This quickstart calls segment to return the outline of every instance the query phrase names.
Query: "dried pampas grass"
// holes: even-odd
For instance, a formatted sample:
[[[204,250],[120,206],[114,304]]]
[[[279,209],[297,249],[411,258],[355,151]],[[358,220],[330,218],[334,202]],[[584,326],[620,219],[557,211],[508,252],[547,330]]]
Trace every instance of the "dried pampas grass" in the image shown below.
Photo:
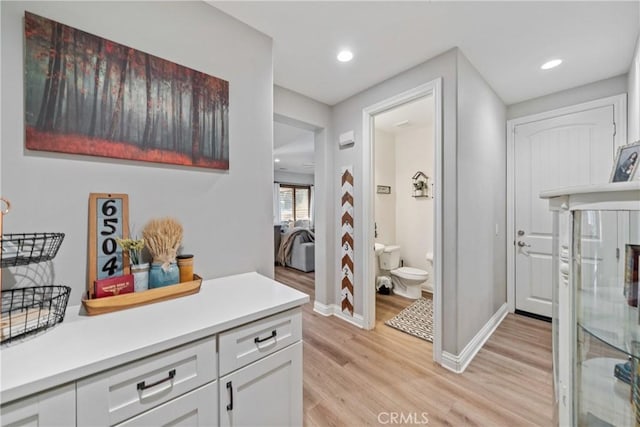
[[[181,224],[173,218],[167,217],[168,218],[154,219],[147,223],[142,232],[144,239],[146,245],[153,258],[153,262],[159,262],[163,263],[163,268],[167,268],[170,263],[176,262],[176,257],[177,251],[182,242],[183,234],[183,228]]]

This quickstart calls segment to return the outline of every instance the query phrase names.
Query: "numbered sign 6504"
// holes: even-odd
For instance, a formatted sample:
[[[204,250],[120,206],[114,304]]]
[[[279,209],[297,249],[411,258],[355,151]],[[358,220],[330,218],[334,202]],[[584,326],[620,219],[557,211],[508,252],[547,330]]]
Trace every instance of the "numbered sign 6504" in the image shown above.
[[[128,239],[128,196],[124,194],[104,194],[92,193],[90,197],[89,212],[89,277],[87,287],[91,296],[94,280],[123,275],[128,273],[128,259],[123,253],[122,248],[118,246],[116,238]]]

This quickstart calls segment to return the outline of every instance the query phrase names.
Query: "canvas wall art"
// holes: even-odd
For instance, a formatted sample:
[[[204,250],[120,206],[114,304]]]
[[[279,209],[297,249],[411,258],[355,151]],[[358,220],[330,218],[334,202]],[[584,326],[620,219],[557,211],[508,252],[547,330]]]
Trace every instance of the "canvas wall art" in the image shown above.
[[[30,149],[220,169],[229,169],[229,126],[228,121],[229,85],[227,81],[214,77],[31,13],[25,12],[25,109],[26,147]]]

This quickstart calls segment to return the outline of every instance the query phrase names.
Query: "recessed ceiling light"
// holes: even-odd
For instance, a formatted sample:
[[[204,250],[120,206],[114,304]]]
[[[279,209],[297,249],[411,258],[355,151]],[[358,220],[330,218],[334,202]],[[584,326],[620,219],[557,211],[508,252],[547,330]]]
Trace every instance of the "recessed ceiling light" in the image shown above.
[[[543,70],[548,70],[556,67],[560,65],[563,61],[560,59],[553,59],[543,64],[540,68]]]
[[[337,56],[338,61],[343,62],[348,62],[352,60],[353,58],[353,53],[349,50],[343,50],[339,52]]]
[[[409,120],[403,120],[394,124],[393,126],[397,127],[401,127],[409,125]]]
[[[280,162],[280,159],[279,158],[275,158],[274,161],[276,163]]]

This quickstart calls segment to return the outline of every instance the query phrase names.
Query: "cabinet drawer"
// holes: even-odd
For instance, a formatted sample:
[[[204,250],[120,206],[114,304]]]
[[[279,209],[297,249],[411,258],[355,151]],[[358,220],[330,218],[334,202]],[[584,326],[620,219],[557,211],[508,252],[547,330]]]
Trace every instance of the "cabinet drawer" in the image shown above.
[[[232,329],[219,335],[220,359],[220,375],[224,375],[261,358],[300,340],[302,336],[302,317],[300,307],[273,316],[258,320],[249,324]]]
[[[77,383],[77,406],[78,426],[95,425],[114,425],[159,405],[216,379],[216,344],[215,337],[209,337],[146,358],[84,379]]]
[[[55,426],[66,427],[76,425],[76,399],[75,384],[73,383],[44,392],[7,404],[1,406],[0,413],[1,424],[3,427],[46,426]]]
[[[174,426],[210,427],[218,425],[217,404],[217,381],[206,385],[198,389],[188,393],[117,425],[117,427],[125,427]]]

